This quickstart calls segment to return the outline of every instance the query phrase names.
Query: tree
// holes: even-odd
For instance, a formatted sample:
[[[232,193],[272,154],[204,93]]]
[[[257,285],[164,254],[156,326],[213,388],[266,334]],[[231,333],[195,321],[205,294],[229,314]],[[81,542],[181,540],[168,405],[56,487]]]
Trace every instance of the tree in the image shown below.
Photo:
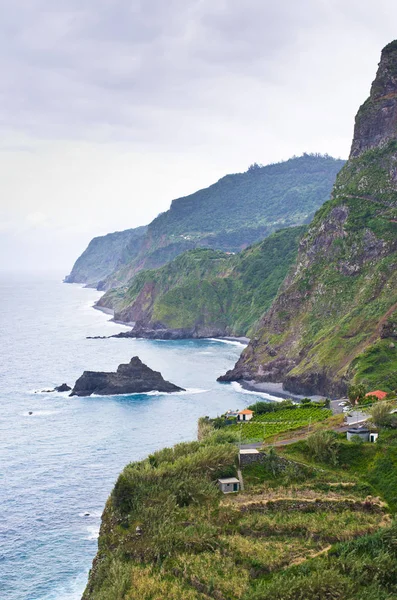
[[[319,461],[334,465],[338,465],[338,459],[339,445],[335,433],[330,431],[317,431],[307,438],[307,446],[311,455]]]
[[[362,384],[355,384],[357,385],[353,385],[349,386],[348,391],[348,397],[352,405],[356,405],[356,404],[360,403],[365,396],[366,390],[365,386]]]
[[[391,406],[385,402],[381,402],[374,405],[371,410],[371,418],[374,424],[381,427],[384,426],[388,426],[390,421],[390,414]]]

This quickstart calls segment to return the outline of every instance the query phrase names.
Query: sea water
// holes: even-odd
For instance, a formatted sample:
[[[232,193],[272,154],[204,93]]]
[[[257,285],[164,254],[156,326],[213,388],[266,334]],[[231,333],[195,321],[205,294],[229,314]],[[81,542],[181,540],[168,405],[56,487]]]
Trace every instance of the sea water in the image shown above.
[[[0,600],[76,600],[81,597],[96,550],[101,513],[118,474],[128,462],[142,459],[154,450],[196,437],[198,417],[205,415],[215,416],[230,408],[242,408],[256,400],[252,395],[245,394],[239,387],[217,383],[215,378],[233,366],[243,348],[241,344],[213,340],[159,341],[124,339],[105,339],[87,340],[87,336],[111,335],[127,328],[111,322],[109,316],[91,308],[101,293],[81,286],[63,284],[59,276],[1,276],[0,284]],[[183,393],[80,398],[70,398],[68,394],[41,392],[65,382],[71,386],[84,370],[115,370],[120,363],[127,362],[136,354],[150,367],[161,372],[166,379],[186,389]]]

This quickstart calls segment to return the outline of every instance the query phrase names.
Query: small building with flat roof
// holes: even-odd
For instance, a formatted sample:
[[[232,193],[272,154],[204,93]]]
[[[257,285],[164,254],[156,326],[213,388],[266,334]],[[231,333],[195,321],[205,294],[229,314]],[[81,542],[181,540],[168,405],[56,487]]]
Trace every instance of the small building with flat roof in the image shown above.
[[[243,448],[239,450],[239,462],[240,466],[245,466],[254,463],[261,462],[263,459],[263,455],[257,449],[253,448],[247,449]]]
[[[238,492],[239,490],[240,484],[239,479],[235,478],[236,477],[232,477],[230,478],[224,478],[218,479],[218,486],[219,488],[224,494],[229,493]]]

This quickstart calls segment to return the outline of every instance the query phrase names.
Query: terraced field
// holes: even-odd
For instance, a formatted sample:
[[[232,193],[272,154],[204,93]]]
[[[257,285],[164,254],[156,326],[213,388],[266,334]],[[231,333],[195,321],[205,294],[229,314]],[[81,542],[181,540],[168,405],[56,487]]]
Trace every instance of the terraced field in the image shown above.
[[[261,462],[242,469],[245,493],[222,495],[215,484],[218,477],[236,475],[237,447],[233,444],[219,441],[221,432],[214,432],[203,441],[184,444],[158,452],[141,462],[128,465],[116,484],[103,516],[98,553],[83,600],[161,600],[166,597],[175,600],[320,600],[362,600],[369,568],[377,560],[379,581],[377,585],[391,592],[397,591],[393,578],[397,571],[390,561],[397,559],[397,549],[387,540],[395,538],[397,531],[391,528],[387,505],[372,494],[371,486],[352,473],[345,478],[331,469],[303,465],[273,453],[266,454]],[[393,595],[370,595],[371,600],[385,600]],[[360,569],[359,576],[349,574],[349,569]],[[361,558],[353,558],[361,551]]]
[[[238,433],[242,441],[247,442],[261,441],[279,434],[308,426],[317,422],[323,421],[332,416],[332,411],[324,408],[298,406],[295,408],[291,408],[268,413],[261,415],[255,416],[251,421],[229,426],[228,430]]]

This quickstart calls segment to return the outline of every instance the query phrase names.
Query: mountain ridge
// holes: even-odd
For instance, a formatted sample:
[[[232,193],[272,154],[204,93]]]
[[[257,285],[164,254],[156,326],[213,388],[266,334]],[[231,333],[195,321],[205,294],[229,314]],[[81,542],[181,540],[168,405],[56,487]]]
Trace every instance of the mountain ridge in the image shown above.
[[[334,396],[345,394],[349,383],[359,379],[369,385],[373,384],[389,391],[397,387],[397,379],[393,374],[397,366],[393,345],[393,333],[383,338],[381,330],[386,318],[388,330],[394,331],[397,314],[394,309],[397,298],[397,95],[387,99],[389,119],[385,119],[385,98],[374,95],[374,90],[393,88],[397,93],[397,77],[388,75],[397,71],[397,44],[393,43],[383,51],[376,78],[372,85],[370,97],[358,111],[350,159],[338,175],[331,198],[319,209],[301,242],[296,262],[269,311],[264,315],[255,336],[233,369],[219,379],[225,381],[247,379],[259,382],[282,382],[287,391],[306,394],[317,393]],[[373,138],[367,136],[372,130]]]
[[[120,260],[120,265],[108,270],[106,276],[100,278],[100,289],[109,289],[123,285],[141,270],[161,267],[185,251],[200,247],[229,252],[237,252],[263,239],[278,229],[305,224],[310,221],[316,210],[328,199],[337,173],[345,162],[328,156],[305,154],[279,163],[266,166],[252,165],[246,172],[227,175],[212,185],[187,196],[172,201],[170,209],[162,213],[149,224],[143,236],[137,242],[136,248],[132,248],[130,260]],[[67,280],[79,281],[76,275],[78,263],[83,261],[80,257]],[[97,263],[102,263],[105,250],[97,257]]]

